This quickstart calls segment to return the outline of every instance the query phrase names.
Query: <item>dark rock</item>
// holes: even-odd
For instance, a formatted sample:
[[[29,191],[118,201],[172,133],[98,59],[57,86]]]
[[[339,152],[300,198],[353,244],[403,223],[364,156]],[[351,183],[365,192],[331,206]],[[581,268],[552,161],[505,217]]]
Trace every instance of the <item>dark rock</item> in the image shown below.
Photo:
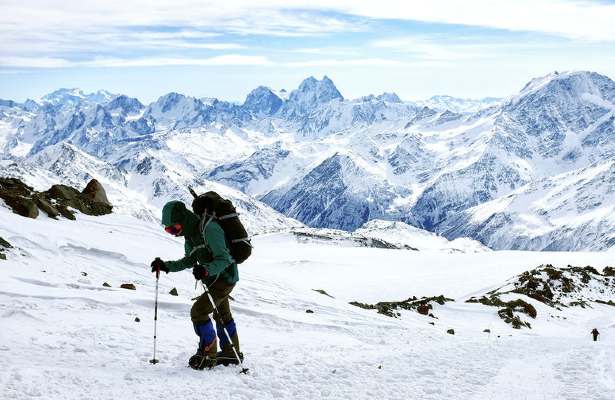
[[[310,309],[306,309],[306,313],[311,313],[309,314],[314,313],[314,311]]]
[[[491,333],[490,329],[486,329],[482,331],[485,333]]]
[[[60,214],[60,212],[46,200],[40,196],[36,196],[34,197],[37,207],[44,212],[51,218],[56,219]]]
[[[447,332],[449,334],[454,335],[455,333],[454,329],[448,329]]]
[[[441,305],[454,300],[440,295],[441,296],[429,297],[423,297],[419,299],[415,296],[402,301],[386,302],[380,302],[372,305],[358,302],[350,302],[349,304],[366,309],[376,309],[381,314],[396,318],[402,315],[395,310],[399,309],[410,310],[417,310],[418,307],[426,303],[429,309],[433,307],[429,302],[435,302]]]
[[[76,209],[87,215],[92,215],[96,216],[109,214],[112,210],[112,206],[106,203],[94,201],[89,197],[85,195],[73,188],[65,185],[53,185],[48,192],[44,192],[50,199],[54,200],[64,206],[64,210],[57,208],[66,218],[73,219],[65,215],[66,211],[68,211],[68,207]]]
[[[106,282],[104,282],[102,286],[105,287],[111,287],[111,285]]]
[[[494,293],[489,296],[482,296],[479,300],[473,297],[467,300],[468,303],[478,303],[489,306],[501,307],[498,311],[498,316],[506,322],[511,324],[515,329],[519,329],[524,326],[530,328],[532,326],[527,322],[522,321],[519,317],[514,315],[514,312],[521,312],[526,314],[532,318],[536,318],[537,312],[534,306],[520,299],[518,299],[506,302],[501,300],[498,296],[499,295]]]
[[[321,289],[311,289],[314,291],[329,297],[334,299],[334,297],[328,294],[325,290]]]
[[[417,310],[418,313],[424,315],[428,315],[429,313],[430,308],[427,304],[423,303],[418,306],[416,310]]]
[[[176,288],[172,288],[169,293],[170,295],[174,296],[178,296],[178,292]]]
[[[83,276],[87,276],[89,274],[86,272],[81,272],[82,277]]]
[[[433,322],[428,322],[429,324],[435,326],[435,323]]]
[[[35,192],[32,187],[25,184],[20,180],[13,178],[0,178],[0,197],[14,213],[25,217],[34,218],[38,217],[39,209],[46,213],[50,217],[56,219],[60,214],[68,219],[75,220],[75,215],[70,209],[75,209],[87,215],[103,215],[111,213],[112,207],[108,202],[92,200],[96,199],[107,199],[103,189],[99,182],[92,181],[83,193],[71,187],[64,185],[53,185],[47,192]]]
[[[12,248],[13,246],[7,241],[1,237],[0,238],[0,247],[7,248]]]
[[[134,319],[135,322],[140,322],[140,318],[139,317],[135,317],[135,321]]]
[[[2,252],[4,251],[0,250],[0,260],[6,260],[6,255]]]
[[[33,218],[33,219],[38,217],[39,211],[37,206],[35,202],[27,198],[17,196],[3,195],[5,196],[0,196],[4,201],[12,210],[15,213],[24,217]]]
[[[108,199],[105,191],[103,187],[96,179],[92,179],[87,185],[85,189],[81,193],[87,198],[88,198],[94,202],[105,203],[103,204],[111,205]]]
[[[136,290],[136,288],[134,284],[130,283],[120,284],[120,288],[131,290]]]
[[[615,268],[613,267],[608,266],[603,269],[603,274],[604,276],[608,276],[615,277]]]
[[[79,191],[71,187],[64,185],[60,184],[56,184],[51,187],[47,192],[52,198],[59,200],[72,200],[79,197]]]

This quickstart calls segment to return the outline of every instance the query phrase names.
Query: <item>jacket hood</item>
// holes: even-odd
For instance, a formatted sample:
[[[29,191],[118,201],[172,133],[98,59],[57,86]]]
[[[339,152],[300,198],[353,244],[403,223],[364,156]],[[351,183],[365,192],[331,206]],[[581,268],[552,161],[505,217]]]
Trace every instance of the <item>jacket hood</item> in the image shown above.
[[[182,225],[184,232],[198,225],[199,221],[195,214],[188,210],[183,202],[177,201],[171,201],[166,203],[162,211],[162,223],[165,227],[176,224]],[[182,236],[183,232],[179,235]]]

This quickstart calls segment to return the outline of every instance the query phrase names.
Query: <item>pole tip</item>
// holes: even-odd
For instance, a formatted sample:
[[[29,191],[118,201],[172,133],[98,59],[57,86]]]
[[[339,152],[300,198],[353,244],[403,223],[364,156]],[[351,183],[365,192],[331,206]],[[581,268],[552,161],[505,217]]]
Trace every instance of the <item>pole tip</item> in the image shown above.
[[[157,359],[153,359],[151,360],[148,361],[152,364],[156,364],[159,363],[159,360]]]

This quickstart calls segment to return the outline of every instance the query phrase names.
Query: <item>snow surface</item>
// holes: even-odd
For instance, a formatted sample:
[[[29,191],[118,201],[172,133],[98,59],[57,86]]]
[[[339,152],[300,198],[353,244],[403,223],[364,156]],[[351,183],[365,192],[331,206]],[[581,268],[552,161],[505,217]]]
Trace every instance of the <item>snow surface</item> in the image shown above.
[[[78,214],[77,221],[21,218],[0,205],[0,234],[17,248],[7,251],[8,261],[0,261],[0,353],[4,366],[0,371],[0,399],[152,399],[165,398],[202,399],[211,396],[222,399],[541,399],[611,399],[615,397],[615,313],[612,306],[595,304],[591,309],[573,308],[558,310],[542,306],[531,330],[513,330],[496,316],[496,308],[463,302],[468,298],[501,286],[513,276],[543,263],[603,266],[615,264],[615,253],[486,252],[467,254],[346,247],[301,241],[286,233],[256,236],[253,256],[240,267],[240,280],[234,291],[232,306],[250,374],[240,375],[237,368],[217,368],[211,371],[193,371],[185,366],[197,343],[189,318],[190,299],[199,294],[189,271],[161,276],[158,330],[159,364],[152,366],[153,303],[155,282],[147,264],[155,257],[176,258],[182,254],[182,242],[165,234],[157,224],[126,215],[94,217]],[[438,320],[404,310],[399,320],[349,305],[348,301],[374,302],[441,293],[458,301],[434,308]],[[596,326],[602,334],[599,343],[591,342],[589,331]],[[135,283],[137,291],[118,289],[121,283]],[[178,298],[167,295],[172,286],[179,290]],[[333,299],[311,289],[325,289]],[[445,334],[452,327],[456,335]],[[107,281],[112,288],[101,287]]]

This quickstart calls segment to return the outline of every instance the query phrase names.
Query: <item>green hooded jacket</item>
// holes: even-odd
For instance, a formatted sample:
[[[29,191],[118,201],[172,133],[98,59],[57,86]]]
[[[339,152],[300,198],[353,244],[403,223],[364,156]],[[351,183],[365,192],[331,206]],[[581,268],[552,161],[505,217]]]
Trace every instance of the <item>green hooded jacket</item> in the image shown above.
[[[186,208],[185,204],[179,201],[171,201],[164,206],[162,214],[162,223],[165,227],[175,224],[179,224],[183,227],[180,236],[184,236],[185,242],[185,257],[175,261],[164,261],[170,272],[177,272],[197,265],[201,265],[207,268],[209,276],[202,281],[209,286],[217,279],[222,279],[232,285],[239,280],[237,265],[232,258],[227,247],[224,232],[217,222],[211,221],[203,227],[203,232],[200,231],[200,219],[191,211]]]

